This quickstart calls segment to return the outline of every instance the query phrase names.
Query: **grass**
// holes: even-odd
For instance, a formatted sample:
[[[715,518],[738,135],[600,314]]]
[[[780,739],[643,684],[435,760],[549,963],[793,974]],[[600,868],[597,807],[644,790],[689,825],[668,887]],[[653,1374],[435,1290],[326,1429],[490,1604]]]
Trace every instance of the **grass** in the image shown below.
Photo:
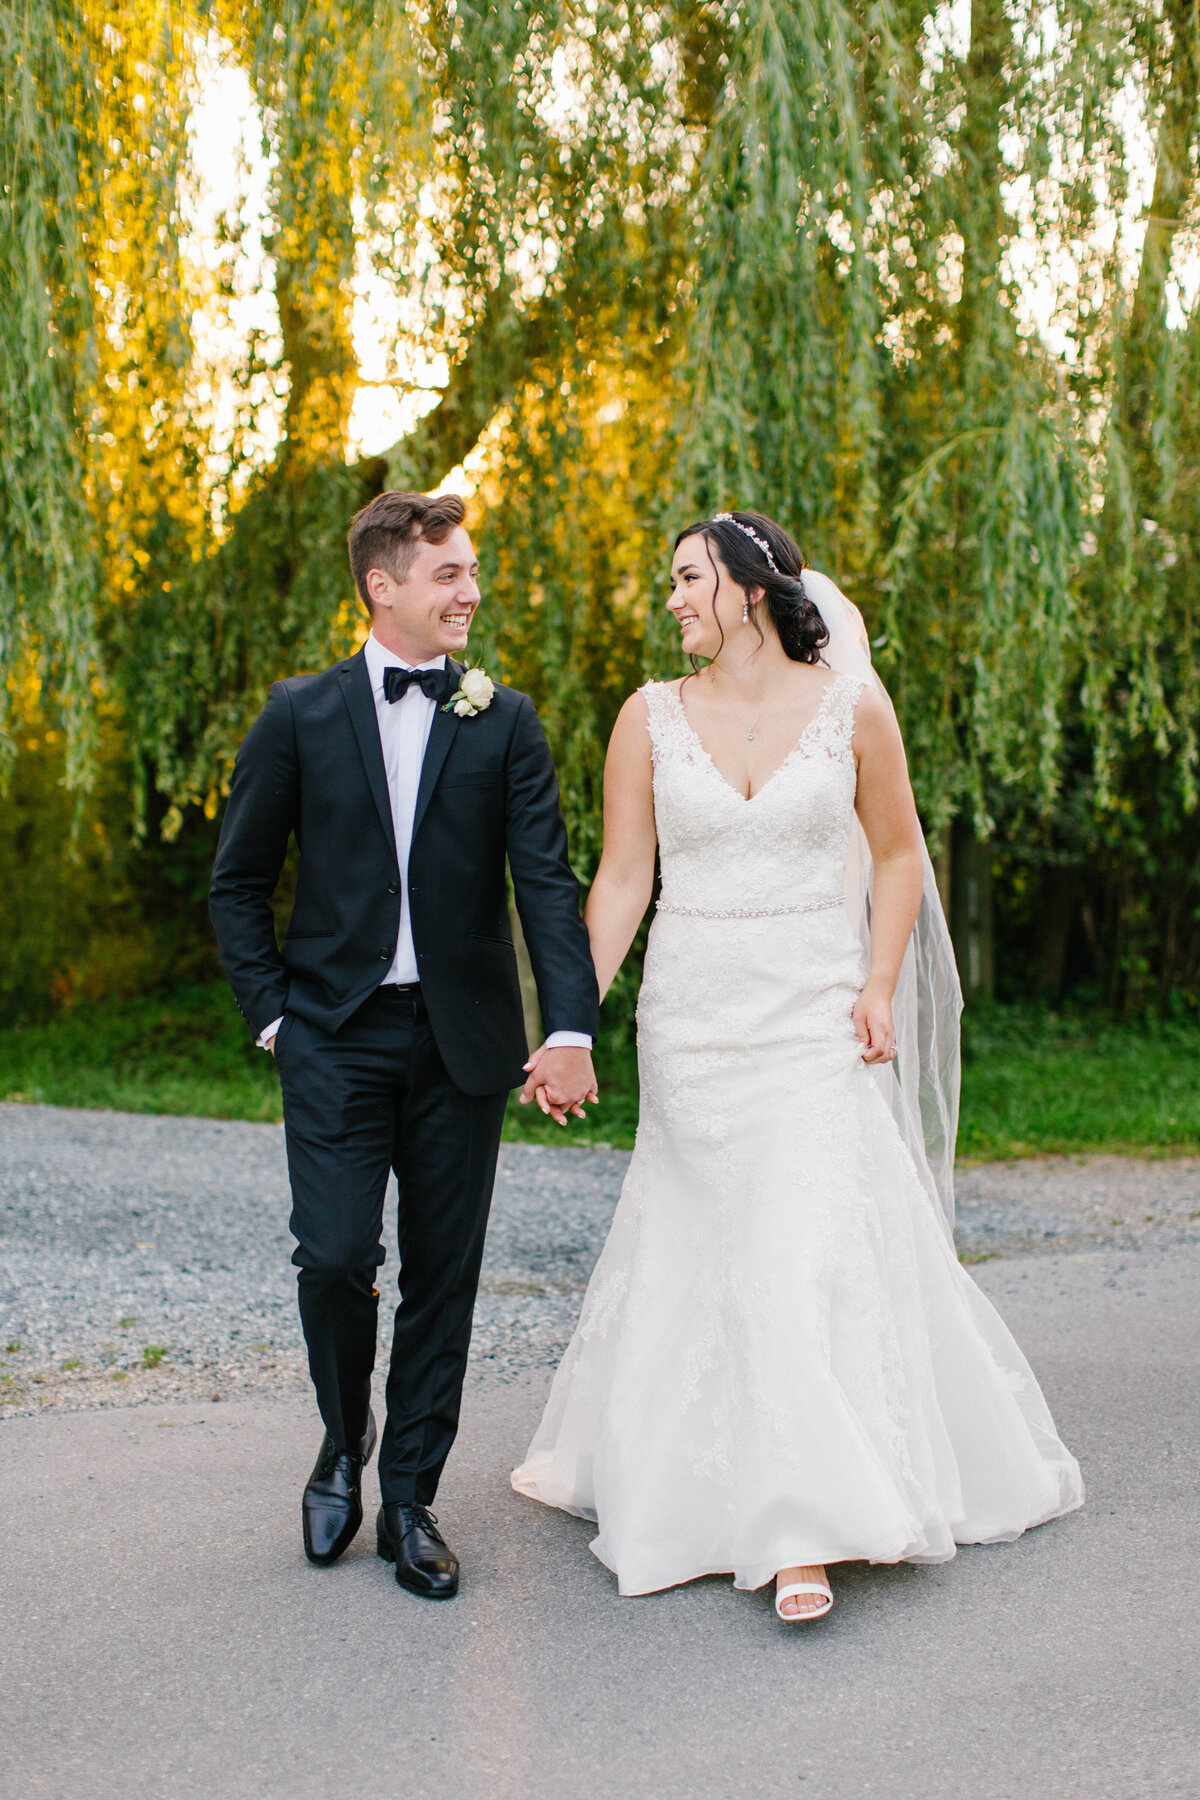
[[[0,1098],[92,1109],[218,1117],[265,1121],[280,1118],[279,1086],[269,1057],[252,1046],[226,989],[208,986],[185,989],[171,996],[145,997],[78,1010],[49,1024],[10,1027],[0,1030]]]
[[[1158,1155],[1200,1151],[1200,1025],[1192,1021],[1154,1020],[1126,1026],[1096,1015],[1059,1013],[1037,1008],[991,1006],[968,1018],[964,1039],[963,1101],[958,1146],[959,1160],[987,1160],[1050,1152]]]
[[[1157,1155],[1200,1151],[1200,1024],[1178,1020],[1120,1026],[1102,1018],[1023,1007],[990,1006],[970,1013],[966,1032],[959,1158],[978,1161],[1049,1152]],[[199,987],[171,995],[107,1004],[47,1024],[0,1028],[0,1098],[85,1108],[269,1121],[281,1117],[278,1084],[271,1059],[253,1047],[224,987]],[[510,1105],[505,1131],[508,1141],[631,1146],[636,1122],[636,1063],[631,1045],[602,1041],[596,1056],[601,1105],[564,1131],[534,1110]]]
[[[0,1100],[92,1109],[277,1122],[282,1116],[278,1078],[271,1058],[251,1043],[226,987],[218,985],[188,988],[167,996],[150,996],[81,1009],[51,1023],[0,1028]],[[597,1050],[597,1072],[605,1104],[584,1123],[572,1121],[569,1142],[631,1145],[636,1124],[636,1069],[633,1049],[622,1045]],[[531,1142],[568,1141],[568,1132],[532,1108],[520,1108],[513,1099],[506,1124],[506,1139]]]

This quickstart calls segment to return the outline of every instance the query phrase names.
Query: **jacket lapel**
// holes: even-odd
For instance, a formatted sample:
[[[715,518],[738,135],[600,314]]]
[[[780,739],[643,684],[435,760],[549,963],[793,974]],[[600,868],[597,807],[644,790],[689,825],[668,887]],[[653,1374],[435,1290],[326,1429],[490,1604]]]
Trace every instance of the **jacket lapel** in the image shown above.
[[[438,705],[430,730],[421,771],[413,822],[413,836],[414,840],[450,748],[461,722],[456,713],[443,711]],[[461,677],[463,667],[448,657],[447,668],[452,673],[456,687]]]
[[[397,856],[392,814],[375,704],[364,654],[360,652],[340,667],[341,689],[358,743],[368,784],[379,813],[393,857]]]

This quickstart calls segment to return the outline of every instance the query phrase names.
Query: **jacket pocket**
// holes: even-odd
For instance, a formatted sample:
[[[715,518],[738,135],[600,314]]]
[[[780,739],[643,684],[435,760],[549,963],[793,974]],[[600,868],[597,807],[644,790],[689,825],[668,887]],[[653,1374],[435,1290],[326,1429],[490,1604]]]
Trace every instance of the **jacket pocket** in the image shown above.
[[[299,939],[309,939],[330,938],[335,935],[335,931],[331,928],[318,930],[288,930],[285,937],[285,943]]]
[[[277,1064],[280,1050],[285,1038],[289,1033],[295,1017],[291,1012],[285,1011],[271,1048]]]

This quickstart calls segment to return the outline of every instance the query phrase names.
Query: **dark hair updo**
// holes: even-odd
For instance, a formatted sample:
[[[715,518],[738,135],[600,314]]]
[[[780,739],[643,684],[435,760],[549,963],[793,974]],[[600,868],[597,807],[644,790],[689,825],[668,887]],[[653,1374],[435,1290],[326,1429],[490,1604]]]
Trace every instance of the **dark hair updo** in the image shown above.
[[[715,547],[734,581],[746,591],[756,587],[764,591],[764,602],[785,654],[797,662],[813,664],[821,660],[821,651],[830,638],[821,613],[805,593],[802,577],[804,557],[790,535],[772,520],[756,512],[738,511],[727,516],[694,523],[678,534],[673,549],[690,536],[703,536],[711,548]],[[766,541],[775,568],[748,532]],[[755,612],[752,619],[762,636]]]

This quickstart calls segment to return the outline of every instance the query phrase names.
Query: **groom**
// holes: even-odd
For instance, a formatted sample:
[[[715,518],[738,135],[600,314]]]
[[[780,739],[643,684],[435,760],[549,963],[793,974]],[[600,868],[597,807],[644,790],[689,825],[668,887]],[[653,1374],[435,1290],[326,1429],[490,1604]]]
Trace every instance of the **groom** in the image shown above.
[[[507,1090],[523,1082],[527,1046],[505,886],[508,860],[550,1047],[536,1074],[548,1108],[560,1122],[595,1092],[590,1050],[597,1023],[597,990],[548,747],[530,699],[458,664],[479,601],[478,566],[458,496],[384,492],[354,517],[349,534],[350,565],[372,627],[362,651],[326,672],[278,682],[238,753],[209,896],[221,956],[240,1008],[259,1044],[276,1055],[281,1080],[302,1326],[325,1437],[302,1501],[305,1552],[313,1563],[333,1563],[362,1524],[361,1475],[377,1441],[369,1394],[375,1357],[383,1204],[389,1169],[399,1185],[399,1288],[379,1464],[378,1550],[408,1590],[435,1600],[457,1592],[458,1564],[429,1510],[455,1434]],[[293,835],[300,849],[295,905],[280,949],[270,903]]]

